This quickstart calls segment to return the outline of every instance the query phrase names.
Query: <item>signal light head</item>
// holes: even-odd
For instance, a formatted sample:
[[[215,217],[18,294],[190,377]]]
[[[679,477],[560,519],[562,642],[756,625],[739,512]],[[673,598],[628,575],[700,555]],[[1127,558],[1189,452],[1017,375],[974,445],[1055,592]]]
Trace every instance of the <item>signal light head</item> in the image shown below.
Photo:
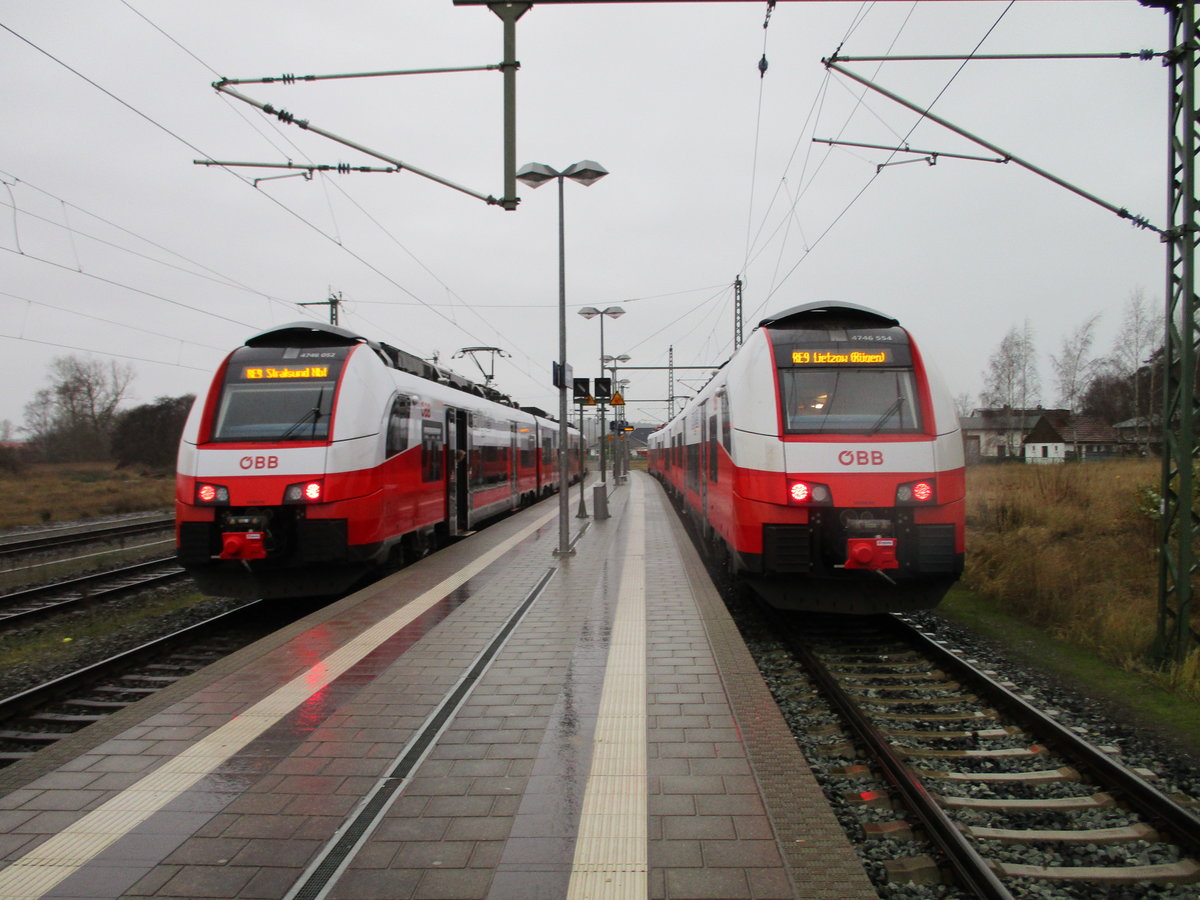
[[[284,494],[284,503],[295,504],[317,503],[323,501],[323,480],[317,479],[286,486]]]
[[[924,479],[899,485],[896,494],[897,505],[919,506],[924,505],[934,505],[936,501],[936,481],[932,479]]]
[[[195,487],[195,505],[212,506],[227,505],[229,501],[229,491],[226,486],[202,482],[198,482]]]

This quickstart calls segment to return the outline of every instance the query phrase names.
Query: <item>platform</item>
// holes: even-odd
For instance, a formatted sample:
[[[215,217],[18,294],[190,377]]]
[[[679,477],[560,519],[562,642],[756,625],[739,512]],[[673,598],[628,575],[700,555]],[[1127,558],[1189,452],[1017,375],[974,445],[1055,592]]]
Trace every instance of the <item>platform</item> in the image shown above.
[[[0,773],[0,898],[522,898],[872,898],[876,897],[664,494],[648,476],[635,471],[624,486],[610,485],[609,520],[571,519],[575,555],[558,557],[557,501],[538,504],[356,593]]]

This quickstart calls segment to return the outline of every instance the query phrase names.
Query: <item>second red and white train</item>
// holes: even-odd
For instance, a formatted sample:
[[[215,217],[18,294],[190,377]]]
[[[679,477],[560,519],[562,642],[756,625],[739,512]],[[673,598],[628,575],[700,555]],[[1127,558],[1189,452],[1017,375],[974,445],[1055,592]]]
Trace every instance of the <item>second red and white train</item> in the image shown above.
[[[934,607],[962,572],[964,551],[965,479],[963,443],[953,400],[909,333],[891,316],[848,303],[815,303],[790,309],[765,321],[688,405],[650,439],[649,468],[694,520],[715,550],[725,555],[734,574],[773,605],[786,609],[867,613]]]
[[[176,483],[177,557],[203,590],[214,594],[268,598],[334,594],[345,590],[381,567],[414,559],[490,519],[557,491],[559,443],[566,437],[571,481],[580,478],[582,463],[578,430],[563,427],[537,409],[520,409],[503,398],[405,352],[332,325],[300,321],[258,334],[230,353],[192,409],[181,442]]]

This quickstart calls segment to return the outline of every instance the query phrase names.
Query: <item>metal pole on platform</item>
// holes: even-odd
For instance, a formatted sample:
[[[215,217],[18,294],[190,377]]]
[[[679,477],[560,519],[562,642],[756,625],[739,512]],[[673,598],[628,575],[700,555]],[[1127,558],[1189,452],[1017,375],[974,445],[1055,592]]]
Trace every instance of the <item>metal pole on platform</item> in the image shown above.
[[[553,178],[558,182],[559,301],[558,306],[559,330],[558,378],[560,438],[558,452],[559,510],[559,543],[555,555],[564,556],[572,555],[575,551],[570,547],[569,526],[569,481],[568,470],[569,448],[569,429],[567,390],[568,376],[566,326],[565,254],[564,203],[563,178],[569,178],[587,187],[609,173],[604,167],[590,159],[571,164],[561,172],[539,162],[526,164],[516,174],[515,178],[535,189]]]

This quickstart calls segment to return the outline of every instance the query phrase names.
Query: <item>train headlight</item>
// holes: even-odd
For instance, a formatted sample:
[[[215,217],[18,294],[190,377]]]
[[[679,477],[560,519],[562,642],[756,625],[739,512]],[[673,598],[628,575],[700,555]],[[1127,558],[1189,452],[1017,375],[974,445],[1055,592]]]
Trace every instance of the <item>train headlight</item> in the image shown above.
[[[318,479],[289,485],[285,488],[283,500],[285,504],[300,504],[317,503],[323,501],[323,481]]]
[[[831,492],[828,485],[801,480],[790,480],[788,484],[787,497],[789,505],[802,505],[806,506],[831,504],[832,500]]]
[[[937,503],[936,484],[935,479],[924,479],[899,485],[896,494],[896,505],[911,506],[933,505]]]
[[[197,482],[195,488],[195,504],[202,506],[216,506],[229,505],[229,491],[226,486],[203,482]]]

